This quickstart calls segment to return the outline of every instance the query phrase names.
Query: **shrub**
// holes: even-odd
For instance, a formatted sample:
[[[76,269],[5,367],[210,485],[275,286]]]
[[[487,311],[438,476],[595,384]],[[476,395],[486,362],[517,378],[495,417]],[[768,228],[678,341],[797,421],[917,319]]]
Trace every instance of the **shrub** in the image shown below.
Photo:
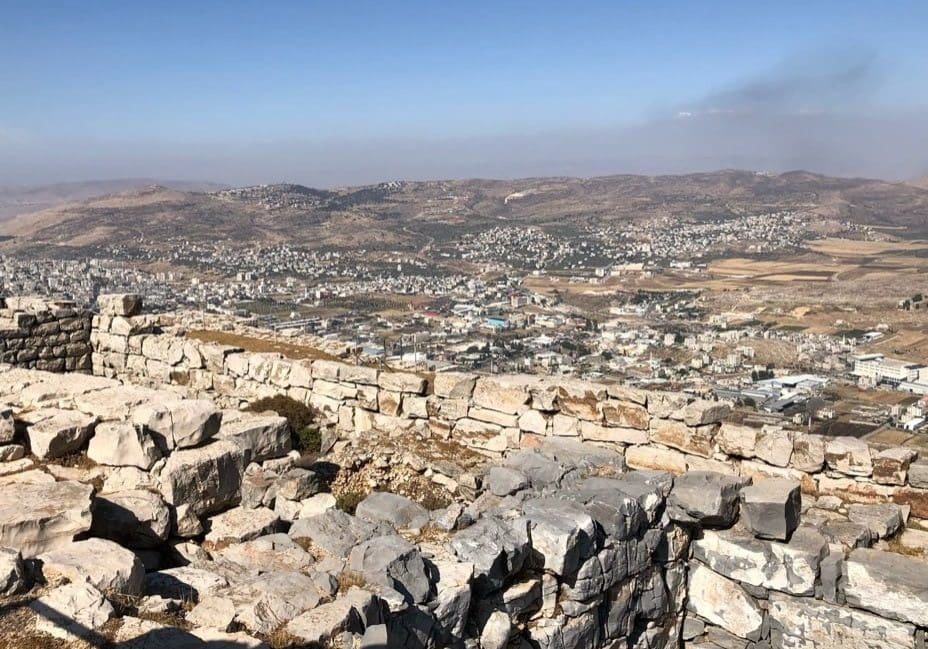
[[[366,496],[366,494],[358,490],[350,490],[348,491],[344,491],[336,495],[336,507],[345,512],[353,515],[355,512],[358,505]]]
[[[317,421],[318,414],[314,409],[299,401],[283,394],[256,400],[245,409],[250,412],[258,412],[273,411],[287,419],[291,429],[293,447],[303,453],[318,453],[321,449],[321,434]]]

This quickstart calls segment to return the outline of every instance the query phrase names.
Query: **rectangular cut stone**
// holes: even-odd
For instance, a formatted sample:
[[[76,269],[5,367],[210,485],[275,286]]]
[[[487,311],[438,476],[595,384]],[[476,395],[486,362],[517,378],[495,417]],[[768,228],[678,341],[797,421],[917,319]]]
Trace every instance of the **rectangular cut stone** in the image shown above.
[[[820,474],[817,478],[817,489],[819,496],[835,496],[846,502],[871,503],[878,503],[893,499],[898,488],[859,481],[849,478],[833,478]]]
[[[697,399],[683,407],[679,412],[675,414],[674,418],[680,417],[688,426],[699,426],[708,424],[719,423],[730,413],[731,409],[729,405],[721,402],[710,401],[701,399]]]
[[[790,468],[776,467],[752,460],[743,460],[740,465],[742,475],[753,480],[775,478],[796,481],[800,483],[802,493],[809,494],[815,494],[817,491],[817,485],[815,479],[811,476],[803,472]]]
[[[651,446],[630,446],[625,453],[626,464],[630,467],[636,469],[647,469],[665,471],[677,474],[687,471],[686,457],[678,451]]]
[[[755,448],[759,431],[755,428],[726,422],[721,425],[717,439],[720,450],[730,455],[745,458],[753,458],[755,455]]]
[[[910,464],[908,472],[908,481],[911,486],[919,488],[928,488],[928,459],[920,459]]]
[[[517,427],[519,418],[516,415],[504,413],[498,411],[485,408],[478,406],[474,406],[468,409],[468,417],[476,420],[494,424],[504,427]]]
[[[599,404],[603,419],[607,425],[644,430],[648,429],[650,421],[650,417],[646,408],[640,405],[628,402],[614,400],[610,400]]]
[[[808,647],[812,649],[915,649],[915,627],[909,624],[900,623],[847,607],[837,606],[809,598],[798,598],[772,593],[768,607],[773,645],[777,647]]]
[[[604,426],[588,421],[580,421],[580,437],[585,440],[617,443],[624,444],[647,444],[648,440],[648,435],[647,431],[635,428],[623,427],[610,427]]]
[[[908,471],[913,460],[918,456],[912,448],[896,447],[879,452],[873,459],[873,480],[879,484],[896,485],[905,485]]]
[[[580,428],[579,420],[559,413],[553,416],[552,421],[552,431],[555,436],[578,436]]]
[[[425,393],[427,384],[426,379],[418,375],[404,372],[381,372],[378,378],[378,386],[383,389],[416,394],[420,395]]]
[[[793,454],[789,465],[794,468],[807,473],[817,473],[823,469],[825,462],[825,438],[820,435],[796,432],[793,439]]]
[[[629,402],[639,405],[646,406],[649,394],[645,391],[628,385],[623,383],[611,384],[606,385],[607,393],[609,396],[618,400]]]
[[[869,476],[872,471],[872,464],[871,455],[868,444],[864,441],[853,437],[844,436],[830,439],[826,444],[825,459],[829,468],[847,475],[858,476]]]
[[[372,386],[376,386],[378,381],[378,372],[377,368],[358,365],[340,364],[338,371],[339,380],[345,382],[357,383]]]
[[[928,518],[928,490],[909,487],[899,487],[894,490],[891,497],[893,502],[902,506],[907,506],[911,508],[911,515],[920,518]]]
[[[526,410],[530,397],[529,387],[534,381],[532,377],[512,376],[496,376],[492,377],[482,377],[477,380],[473,394],[473,403],[479,406],[510,414],[520,414]]]
[[[477,378],[475,375],[455,372],[440,372],[435,375],[433,383],[433,390],[435,395],[446,398],[463,399],[469,399],[472,395]]]
[[[570,381],[559,384],[557,390],[557,402],[562,413],[589,421],[600,421],[602,417],[598,406],[606,397],[606,387],[597,384],[575,381]]]
[[[707,458],[712,456],[715,436],[719,428],[718,424],[714,424],[695,426],[689,426],[681,422],[671,420],[651,419],[650,440],[657,443]]]

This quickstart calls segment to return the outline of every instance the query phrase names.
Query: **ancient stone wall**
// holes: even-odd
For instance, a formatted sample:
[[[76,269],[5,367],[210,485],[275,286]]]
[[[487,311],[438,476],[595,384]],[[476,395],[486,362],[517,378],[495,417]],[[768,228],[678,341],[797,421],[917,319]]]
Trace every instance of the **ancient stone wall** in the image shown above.
[[[465,625],[482,646],[494,646],[494,621],[502,630],[520,622],[523,636],[539,647],[706,647],[712,649],[878,647],[915,649],[925,647],[928,567],[928,461],[911,448],[874,446],[850,437],[829,438],[781,428],[759,429],[728,423],[729,406],[680,393],[639,390],[628,386],[526,376],[422,375],[328,360],[296,360],[193,340],[152,316],[101,315],[94,321],[94,373],[150,384],[167,384],[233,408],[267,395],[285,394],[316,407],[349,440],[384,434],[403,439],[447,440],[486,457],[491,469],[464,473],[448,463],[431,462],[422,473],[452,493],[478,499],[467,510],[472,519],[431,561],[443,561],[450,546],[457,563],[494,555],[494,569],[509,571],[483,593],[474,582],[465,590],[475,598]],[[363,571],[366,559],[377,555],[407,557],[408,547],[395,540],[362,543],[365,551],[350,559]],[[418,618],[421,607],[409,609],[399,626],[412,636],[446,622]],[[451,590],[426,608],[450,614],[463,591],[451,582]],[[324,532],[298,520],[290,532],[318,537]],[[514,567],[527,547],[536,559],[526,573]],[[390,516],[398,506],[380,503],[364,516]]]
[[[260,398],[284,393],[316,408],[348,436],[376,430],[450,439],[486,455],[500,456],[514,449],[535,447],[548,438],[572,439],[621,451],[630,468],[664,470],[677,474],[698,469],[753,478],[775,477],[798,481],[807,495],[836,495],[852,502],[892,502],[910,507],[913,514],[928,519],[928,458],[920,461],[913,448],[880,448],[851,437],[830,438],[782,428],[760,429],[724,422],[731,410],[725,403],[696,399],[684,393],[639,390],[623,384],[600,384],[568,379],[515,375],[478,376],[460,373],[420,374],[387,370],[330,360],[292,360],[275,353],[254,353],[162,332],[157,316],[95,316],[93,370],[96,375],[124,378],[140,384],[184,386],[192,396],[205,396],[231,408]],[[434,479],[453,489],[455,477],[436,473]]]
[[[91,331],[91,313],[77,308],[70,302],[31,297],[11,297],[3,301],[0,310],[0,362],[20,367],[56,372],[74,371],[81,372],[90,372],[92,368],[90,339]]]

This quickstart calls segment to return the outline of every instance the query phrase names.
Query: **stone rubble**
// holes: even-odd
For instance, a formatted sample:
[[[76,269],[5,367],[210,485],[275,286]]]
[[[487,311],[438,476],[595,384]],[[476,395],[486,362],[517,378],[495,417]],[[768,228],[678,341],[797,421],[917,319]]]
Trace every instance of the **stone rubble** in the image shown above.
[[[300,361],[201,344],[159,330],[132,296],[104,298],[93,329],[94,367],[103,379],[0,366],[0,448],[19,446],[25,452],[0,455],[0,598],[15,598],[30,590],[36,631],[69,640],[103,635],[123,646],[196,646],[208,642],[260,647],[285,637],[293,644],[320,643],[334,646],[491,649],[533,647],[540,649],[703,647],[707,649],[923,648],[928,630],[928,464],[910,449],[873,448],[861,440],[729,424],[726,404],[620,386],[509,376],[476,377],[460,373],[424,377],[328,360]],[[338,434],[329,453],[315,462],[290,452],[290,426],[275,413],[244,413],[238,408],[253,398],[284,393],[316,406]],[[150,387],[119,383],[131,375],[147,377]],[[142,618],[176,616],[180,627]]]

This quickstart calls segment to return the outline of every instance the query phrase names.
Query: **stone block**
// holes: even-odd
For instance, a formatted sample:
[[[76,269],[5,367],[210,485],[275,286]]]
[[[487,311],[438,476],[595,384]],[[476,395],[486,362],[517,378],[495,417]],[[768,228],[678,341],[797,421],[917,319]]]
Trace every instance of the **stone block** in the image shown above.
[[[799,524],[801,508],[800,482],[780,479],[758,480],[752,485],[741,490],[742,519],[746,526],[757,538],[787,541]]]

